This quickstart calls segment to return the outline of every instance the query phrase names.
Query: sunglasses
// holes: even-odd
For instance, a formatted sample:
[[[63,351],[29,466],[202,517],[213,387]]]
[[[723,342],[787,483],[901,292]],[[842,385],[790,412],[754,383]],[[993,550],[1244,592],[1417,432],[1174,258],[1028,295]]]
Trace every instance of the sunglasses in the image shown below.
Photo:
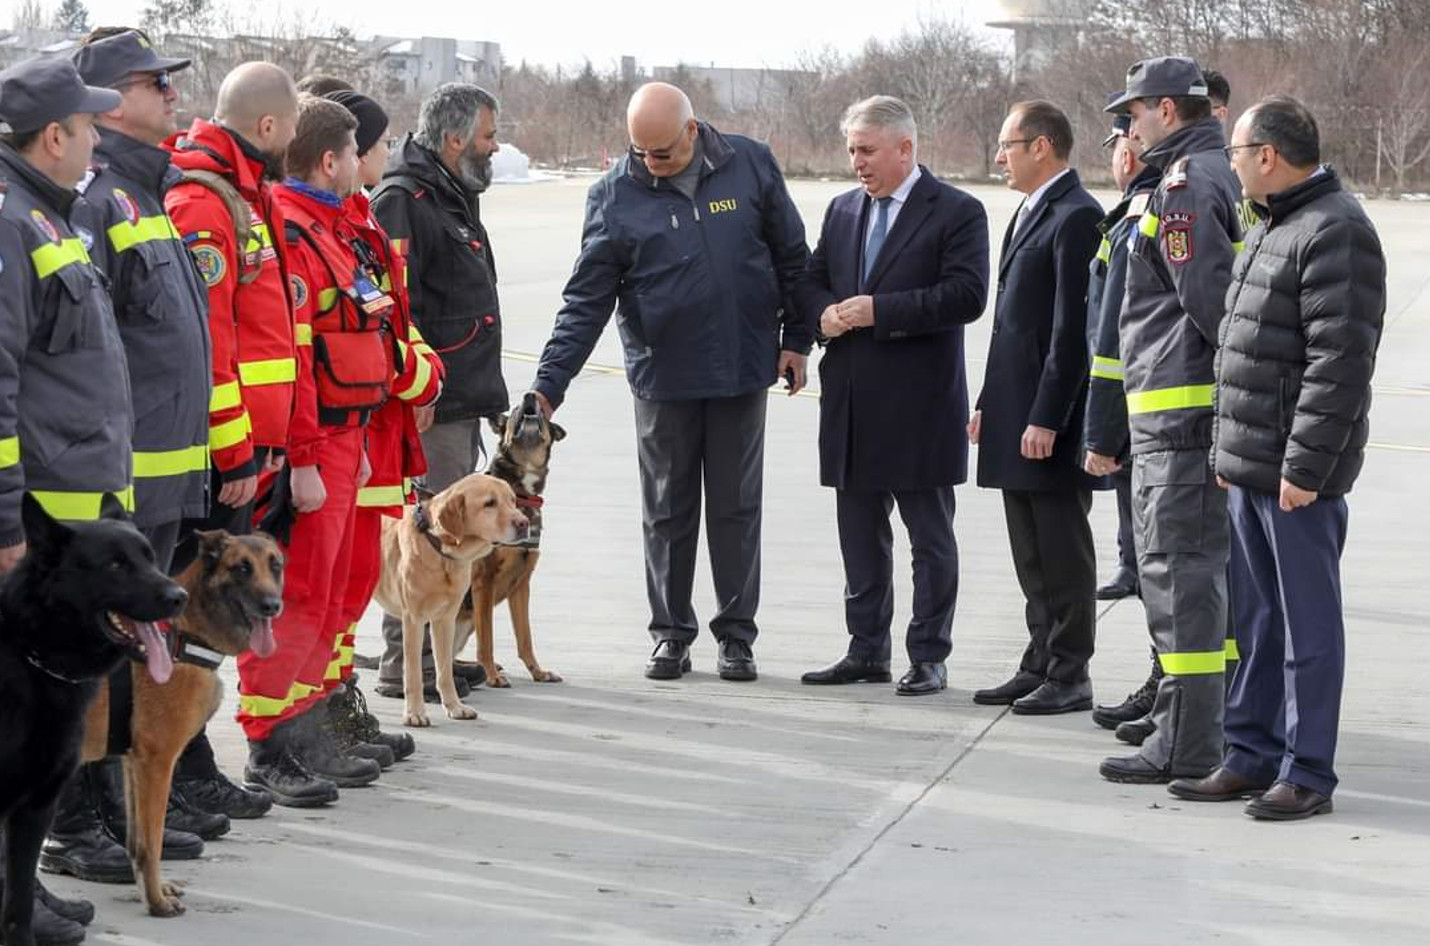
[[[667,161],[673,157],[675,149],[686,134],[686,130],[682,128],[682,131],[670,145],[656,149],[642,149],[633,144],[629,145],[629,151],[632,158],[642,161],[648,160]]]
[[[138,79],[121,83],[115,86],[116,89],[124,89],[136,86],[152,85],[161,93],[167,93],[173,86],[173,81],[168,72],[160,72]]]

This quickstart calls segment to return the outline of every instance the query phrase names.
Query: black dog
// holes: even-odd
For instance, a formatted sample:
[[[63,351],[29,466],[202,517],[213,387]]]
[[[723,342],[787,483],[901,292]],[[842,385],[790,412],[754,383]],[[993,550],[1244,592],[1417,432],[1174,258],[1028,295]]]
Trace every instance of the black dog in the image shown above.
[[[129,521],[116,498],[104,496],[101,520],[65,526],[51,518],[31,495],[22,499],[22,518],[29,551],[0,588],[0,818],[5,824],[5,884],[0,939],[8,946],[35,946],[31,927],[37,860],[61,790],[79,764],[84,715],[101,682],[126,657],[145,663],[156,682],[164,682],[173,668],[163,633],[153,623],[179,614],[188,599],[184,590],[155,567],[152,547]]]

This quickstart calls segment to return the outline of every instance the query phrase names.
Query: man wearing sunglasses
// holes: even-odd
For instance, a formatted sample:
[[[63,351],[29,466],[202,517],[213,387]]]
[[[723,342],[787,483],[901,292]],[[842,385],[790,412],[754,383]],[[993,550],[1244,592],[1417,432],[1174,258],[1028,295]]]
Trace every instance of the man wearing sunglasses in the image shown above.
[[[809,256],[803,226],[769,147],[741,136],[724,135],[696,118],[686,93],[666,83],[650,83],[635,91],[627,110],[630,151],[589,191],[581,251],[533,385],[547,413],[559,404],[616,309],[628,379],[634,393],[651,635],[656,645],[645,672],[651,679],[677,679],[690,669],[689,648],[699,629],[691,601],[703,484],[709,551],[717,602],[710,629],[719,643],[718,672],[726,680],[755,680],[754,643],[760,582],[760,527],[766,391],[783,374],[793,394],[802,388],[813,332],[793,294]]]

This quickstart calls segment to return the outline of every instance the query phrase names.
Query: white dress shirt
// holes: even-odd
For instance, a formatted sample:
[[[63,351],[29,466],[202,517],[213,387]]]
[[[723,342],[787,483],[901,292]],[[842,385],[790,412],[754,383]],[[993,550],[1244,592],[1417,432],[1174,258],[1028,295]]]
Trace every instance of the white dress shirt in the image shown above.
[[[919,167],[916,163],[909,174],[890,196],[892,198],[887,210],[887,218],[886,241],[888,233],[892,232],[897,215],[908,197],[914,185],[922,174]],[[866,227],[865,246],[867,248],[877,217],[878,208],[876,200],[871,206]]]

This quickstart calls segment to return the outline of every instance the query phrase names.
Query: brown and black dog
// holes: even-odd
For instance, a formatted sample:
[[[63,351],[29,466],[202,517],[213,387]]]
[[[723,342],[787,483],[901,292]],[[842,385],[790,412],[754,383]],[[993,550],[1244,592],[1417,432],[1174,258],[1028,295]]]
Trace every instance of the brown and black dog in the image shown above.
[[[133,669],[132,741],[124,758],[128,835],[126,845],[142,895],[152,916],[171,917],[183,912],[178,887],[161,880],[159,863],[165,815],[175,763],[188,743],[219,708],[223,691],[216,671],[223,659],[251,649],[261,657],[274,653],[273,619],[281,611],[283,555],[275,540],[263,534],[237,536],[221,531],[199,532],[199,555],[176,579],[190,596],[183,614],[169,623],[173,672],[165,684],[154,683],[139,667]],[[86,717],[84,760],[93,761],[106,755],[109,731],[109,687],[107,682]]]
[[[559,673],[541,667],[534,652],[529,610],[532,578],[540,556],[543,497],[553,444],[567,436],[563,428],[547,419],[538,406],[534,394],[526,394],[519,412],[490,419],[491,428],[500,438],[486,473],[512,485],[517,504],[531,522],[526,540],[515,545],[500,547],[473,565],[470,610],[465,603],[457,619],[456,653],[462,650],[469,634],[476,633],[478,660],[483,665],[489,686],[503,688],[511,685],[494,655],[494,609],[500,602],[507,601],[519,657],[535,682],[562,682]]]

